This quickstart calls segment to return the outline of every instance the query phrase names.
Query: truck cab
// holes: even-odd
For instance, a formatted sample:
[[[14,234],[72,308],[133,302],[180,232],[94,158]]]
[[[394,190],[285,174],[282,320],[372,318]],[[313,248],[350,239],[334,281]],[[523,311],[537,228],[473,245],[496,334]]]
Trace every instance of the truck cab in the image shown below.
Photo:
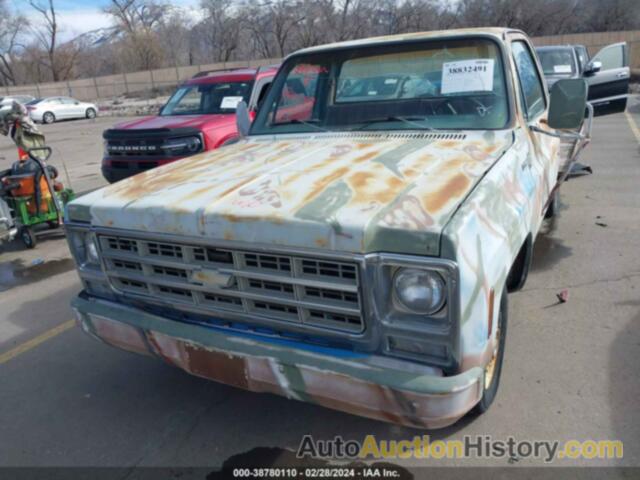
[[[277,71],[276,67],[262,67],[258,69],[248,69],[202,72],[179,86],[157,115],[120,123],[104,132],[105,151],[102,163],[102,174],[108,182],[112,183],[144,171],[205,151],[215,149],[233,142],[238,138],[235,123],[235,106],[240,101],[247,102],[252,109],[256,109]]]
[[[424,428],[440,428],[455,422],[471,410],[486,411],[496,398],[504,356],[508,313],[508,293],[520,289],[526,280],[534,240],[572,161],[589,140],[590,118],[584,122],[587,88],[584,79],[560,79],[548,95],[534,49],[524,32],[508,29],[470,29],[415,33],[351,41],[301,50],[286,58],[249,128],[246,104],[237,105],[240,141],[221,150],[203,153],[91,193],[69,204],[66,221],[69,242],[84,288],[71,305],[84,332],[117,348],[158,357],[190,373],[252,391],[272,393],[384,421]]]

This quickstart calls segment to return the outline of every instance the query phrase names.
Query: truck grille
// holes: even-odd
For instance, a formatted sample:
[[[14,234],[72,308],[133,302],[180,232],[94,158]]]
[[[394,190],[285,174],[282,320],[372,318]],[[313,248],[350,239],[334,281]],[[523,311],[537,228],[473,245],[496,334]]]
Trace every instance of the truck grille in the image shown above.
[[[165,140],[161,138],[159,139],[148,140],[126,139],[109,139],[106,146],[108,154],[112,157],[137,157],[141,156],[145,157],[152,156],[166,156],[162,147]]]
[[[113,287],[124,294],[171,304],[176,307],[202,313],[244,319],[249,322],[258,320],[280,326],[292,324],[299,329],[323,329],[358,334],[365,330],[362,309],[358,263],[323,259],[176,243],[163,242],[118,236],[99,235],[99,242],[105,270]]]

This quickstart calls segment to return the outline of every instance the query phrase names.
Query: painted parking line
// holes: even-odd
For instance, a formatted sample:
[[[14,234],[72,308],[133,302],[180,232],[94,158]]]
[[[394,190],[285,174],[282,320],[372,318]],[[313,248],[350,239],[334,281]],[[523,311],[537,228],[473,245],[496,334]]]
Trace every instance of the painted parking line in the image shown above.
[[[629,112],[625,111],[625,117],[626,115],[631,130],[636,138],[639,144],[640,142],[640,129],[637,125],[631,114]]]
[[[47,341],[72,328],[75,324],[75,320],[72,319],[61,324],[45,332],[38,336],[23,343],[0,355],[0,365],[1,365],[28,351],[33,349]]]

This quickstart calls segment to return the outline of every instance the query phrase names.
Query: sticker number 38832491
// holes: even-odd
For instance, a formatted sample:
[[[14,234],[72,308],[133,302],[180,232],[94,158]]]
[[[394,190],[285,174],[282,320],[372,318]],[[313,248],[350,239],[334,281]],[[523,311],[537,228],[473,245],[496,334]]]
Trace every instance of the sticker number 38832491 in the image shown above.
[[[479,91],[489,91],[493,90],[494,59],[473,59],[461,61],[443,63],[441,90],[441,94],[459,93]]]

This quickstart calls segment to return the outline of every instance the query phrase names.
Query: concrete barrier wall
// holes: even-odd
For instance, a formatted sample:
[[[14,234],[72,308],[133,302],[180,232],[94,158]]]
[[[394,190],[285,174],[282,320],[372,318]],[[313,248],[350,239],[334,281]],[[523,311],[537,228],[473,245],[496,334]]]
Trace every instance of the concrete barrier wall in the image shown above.
[[[27,94],[39,97],[54,96],[71,96],[81,100],[93,101],[110,99],[124,95],[150,97],[173,88],[183,81],[202,71],[265,66],[279,63],[280,59],[264,59],[258,60],[241,61],[192,66],[173,67],[147,71],[143,71],[61,82],[0,88],[0,95]],[[625,41],[629,44],[629,60],[632,69],[640,69],[640,30],[631,31],[573,34],[537,37],[532,38],[535,45],[583,44],[587,47],[592,56],[603,47],[610,44]]]
[[[206,71],[266,66],[279,63],[279,59],[264,59],[258,60],[218,63],[202,65],[165,68],[148,71],[142,71],[60,82],[6,87],[0,87],[0,96],[26,94],[38,97],[61,96],[71,96],[80,100],[93,101],[103,99],[111,99],[122,95],[139,96],[152,96],[160,92],[173,89],[182,82],[192,77],[199,72]]]

